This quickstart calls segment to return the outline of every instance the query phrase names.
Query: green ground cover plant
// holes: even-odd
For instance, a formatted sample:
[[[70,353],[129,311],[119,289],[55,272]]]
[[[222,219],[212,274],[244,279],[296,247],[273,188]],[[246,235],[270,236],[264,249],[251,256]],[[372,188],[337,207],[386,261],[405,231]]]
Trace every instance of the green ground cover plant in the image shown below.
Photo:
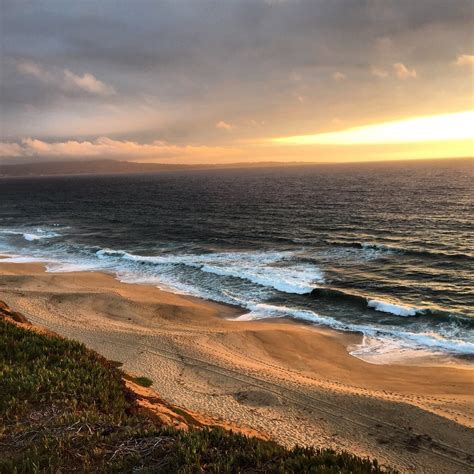
[[[56,336],[25,329],[0,318],[0,473],[140,472],[187,473],[213,472],[220,473],[260,472],[281,473],[375,473],[383,472],[376,462],[349,454],[310,448],[285,449],[275,443],[245,436],[216,428],[181,430],[158,425],[148,417],[138,413],[133,394],[125,388],[122,371],[116,365],[79,343]],[[145,386],[152,384],[149,379],[138,377],[133,380]]]

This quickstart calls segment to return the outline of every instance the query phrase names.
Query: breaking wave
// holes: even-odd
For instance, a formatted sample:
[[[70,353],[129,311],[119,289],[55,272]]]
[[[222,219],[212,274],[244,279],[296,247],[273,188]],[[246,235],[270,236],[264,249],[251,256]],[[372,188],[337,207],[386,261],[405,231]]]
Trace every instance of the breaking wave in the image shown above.
[[[0,229],[0,233],[6,235],[17,235],[22,236],[24,240],[31,242],[46,239],[50,239],[61,236],[56,232],[48,230],[45,230],[41,228],[37,228],[33,230],[20,230]]]
[[[221,276],[242,279],[261,286],[272,288],[285,293],[304,294],[310,293],[316,284],[325,281],[320,269],[313,264],[293,262],[294,252],[226,252],[202,254],[166,254],[158,256],[144,256],[131,254],[121,250],[101,249],[95,253],[99,259],[121,259],[143,265],[181,265],[196,268],[203,272]]]
[[[313,289],[310,295],[313,298],[318,299],[338,301],[342,303],[350,304],[355,307],[364,308],[369,308],[375,311],[387,313],[397,316],[405,317],[424,316],[433,316],[439,318],[451,318],[455,313],[434,308],[424,307],[409,306],[399,302],[389,301],[374,298],[370,296],[366,296],[352,293],[332,288],[322,287]],[[470,320],[473,318],[462,318],[465,320]]]
[[[368,300],[368,307],[373,308],[377,311],[389,313],[395,315],[404,317],[415,316],[418,314],[418,311],[423,311],[412,307],[391,303],[383,301],[375,300]]]
[[[141,255],[121,250],[93,247],[83,247],[53,240],[61,234],[47,229],[0,230],[1,234],[21,237],[29,242],[46,239],[54,239],[42,245],[23,244],[26,250],[21,256],[17,253],[4,261],[17,262],[43,262],[47,264],[47,270],[53,272],[104,270],[115,274],[122,282],[152,284],[168,290],[241,306],[246,312],[236,320],[252,320],[288,317],[305,323],[329,327],[337,330],[355,332],[363,334],[363,343],[350,350],[354,356],[364,358],[369,354],[381,354],[391,350],[425,350],[457,354],[474,354],[474,345],[469,335],[474,327],[474,318],[458,318],[457,314],[431,308],[408,305],[396,300],[349,292],[325,286],[324,274],[314,261],[306,259],[304,253],[296,250],[268,251],[231,251],[195,253],[176,251],[164,251],[158,255]],[[407,319],[406,323],[397,323],[396,318],[379,318],[376,312]],[[315,306],[318,300],[331,304]],[[366,320],[358,319],[358,314],[363,314]],[[330,312],[324,308],[334,308]],[[29,257],[24,254],[31,252]]]
[[[244,321],[286,317],[332,328],[338,330],[360,333],[365,337],[362,343],[350,353],[354,355],[361,355],[369,350],[374,351],[374,345],[381,351],[387,343],[392,347],[420,350],[430,349],[436,351],[449,352],[462,355],[474,353],[474,342],[458,339],[453,332],[446,331],[445,336],[429,332],[428,328],[419,332],[402,330],[389,326],[385,327],[342,322],[331,317],[323,316],[313,311],[296,308],[266,304],[256,304],[249,307],[250,311],[237,318],[238,321]],[[369,340],[371,346],[368,350]]]

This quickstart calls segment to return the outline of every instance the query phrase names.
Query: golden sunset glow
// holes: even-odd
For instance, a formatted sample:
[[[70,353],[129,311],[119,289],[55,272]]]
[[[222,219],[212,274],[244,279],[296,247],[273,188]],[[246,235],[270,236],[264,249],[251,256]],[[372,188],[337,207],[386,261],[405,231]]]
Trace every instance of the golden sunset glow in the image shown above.
[[[474,125],[472,10],[468,0],[451,0],[458,3],[446,17],[446,8],[426,0],[430,14],[419,23],[411,18],[421,19],[419,1],[401,6],[396,2],[359,1],[342,1],[271,0],[208,2],[222,21],[216,22],[194,1],[166,2],[157,10],[144,3],[144,18],[130,18],[128,2],[92,22],[81,20],[80,34],[72,46],[67,32],[77,30],[77,13],[65,10],[61,19],[41,3],[25,0],[34,9],[27,16],[15,1],[4,10],[2,64],[0,164],[103,159],[146,163],[227,165],[233,163],[278,162],[353,162],[474,157]],[[57,37],[53,42],[48,31],[53,15]],[[127,32],[122,31],[124,23],[130,26]],[[83,4],[76,9],[88,11]],[[23,25],[20,34],[15,25]]]
[[[443,141],[474,140],[474,110],[456,113],[414,118],[393,122],[350,128],[346,130],[309,135],[293,136],[274,139],[272,141],[278,144],[303,145],[371,145]]]

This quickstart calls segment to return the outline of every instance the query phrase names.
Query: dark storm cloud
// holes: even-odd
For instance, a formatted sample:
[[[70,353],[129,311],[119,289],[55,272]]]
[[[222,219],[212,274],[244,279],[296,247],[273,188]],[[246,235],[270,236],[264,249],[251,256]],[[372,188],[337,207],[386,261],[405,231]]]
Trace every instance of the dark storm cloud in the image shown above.
[[[409,62],[408,67],[430,71],[434,63],[441,61],[446,69],[458,54],[467,53],[471,43],[472,2],[463,0],[443,1],[349,1],[247,0],[100,1],[10,1],[2,0],[2,107],[19,126],[5,125],[4,135],[11,137],[32,133],[49,135],[58,121],[71,120],[71,131],[60,128],[59,135],[88,135],[86,127],[81,133],[74,130],[75,116],[97,109],[99,115],[109,110],[119,118],[137,114],[136,122],[141,120],[141,110],[153,109],[143,115],[143,124],[128,132],[131,137],[150,138],[205,137],[218,140],[227,129],[215,129],[214,124],[222,120],[237,124],[242,136],[259,132],[263,125],[267,132],[279,131],[289,117],[293,124],[304,127],[310,122],[317,124],[349,99],[364,101],[374,79],[369,68],[376,66],[386,71],[393,83],[397,78],[392,72],[393,64]],[[44,71],[45,77],[26,73],[18,65],[29,61]],[[21,125],[22,119],[33,108],[43,115],[43,124],[27,119],[25,129]],[[96,80],[117,94],[93,93]],[[110,133],[126,135],[128,131],[112,125]],[[67,71],[78,79],[67,84]]]

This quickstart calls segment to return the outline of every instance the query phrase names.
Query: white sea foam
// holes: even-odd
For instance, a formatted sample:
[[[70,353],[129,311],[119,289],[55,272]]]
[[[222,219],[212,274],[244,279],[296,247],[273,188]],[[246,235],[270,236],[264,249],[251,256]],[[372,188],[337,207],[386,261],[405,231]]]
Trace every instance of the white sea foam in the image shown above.
[[[367,346],[372,346],[371,351],[373,352],[376,350],[381,353],[403,350],[425,350],[429,349],[432,352],[440,351],[461,354],[474,354],[474,342],[452,338],[447,338],[431,331],[427,327],[426,331],[420,332],[408,331],[400,330],[394,327],[366,326],[350,325],[352,330],[358,330],[364,334],[367,339],[362,344],[359,348],[359,354],[367,350]]]
[[[339,322],[332,318],[322,316],[310,310],[299,309],[262,303],[257,304],[252,304],[248,306],[249,312],[242,315],[235,319],[238,321],[246,321],[263,319],[274,318],[292,317],[293,318],[317,324],[331,326],[338,326]]]
[[[393,359],[396,353],[408,355],[412,351],[423,351],[464,354],[474,354],[474,345],[465,333],[451,333],[448,329],[443,333],[440,328],[435,330],[417,326],[416,330],[407,327],[389,326],[381,324],[358,324],[319,314],[310,309],[263,303],[272,293],[272,289],[297,293],[305,293],[311,290],[315,282],[321,281],[323,277],[318,268],[295,260],[295,252],[225,252],[202,254],[166,254],[151,256],[136,255],[120,250],[104,249],[88,256],[86,252],[64,258],[55,257],[46,259],[39,255],[40,249],[34,248],[30,256],[10,255],[4,262],[47,262],[47,270],[53,272],[104,270],[114,273],[121,282],[151,284],[167,290],[239,305],[248,311],[237,320],[246,320],[289,317],[317,325],[327,326],[338,330],[358,332],[364,335],[363,343],[351,349],[352,355],[374,362],[382,363]],[[370,300],[366,303],[373,309],[404,317],[422,314],[424,310],[378,300]],[[225,285],[207,286],[201,284],[206,274],[213,274],[244,279],[254,283],[254,286],[235,281]],[[194,274],[187,271],[179,265],[195,268]]]
[[[76,262],[54,261],[48,261],[46,267],[46,271],[50,273],[65,273],[87,271],[99,270],[103,268],[97,264],[95,265],[91,262]]]
[[[464,354],[474,354],[474,342],[459,339],[459,332],[455,333],[445,330],[443,334],[428,331],[411,332],[395,326],[367,325],[346,322],[305,309],[257,302],[261,298],[241,295],[228,290],[220,291],[201,288],[195,285],[181,282],[177,276],[168,271],[156,273],[152,269],[149,274],[141,268],[122,266],[116,262],[109,269],[115,272],[119,280],[128,283],[152,284],[166,290],[239,305],[247,309],[247,312],[235,320],[240,321],[289,317],[343,331],[359,332],[364,336],[361,344],[351,349],[350,354],[373,363],[386,363],[407,357],[415,351],[417,355],[423,351]],[[160,262],[168,270],[178,261],[199,268],[202,263],[200,256],[188,255],[174,255],[159,257],[140,257],[120,251],[108,251],[109,255],[114,255],[120,259],[137,262],[150,261],[154,263]],[[389,309],[391,314],[404,316],[416,309],[375,300],[371,300],[380,308]],[[83,267],[53,264],[50,268],[51,271],[63,271],[85,269]],[[216,256],[205,255],[205,259],[216,258]],[[91,263],[87,268],[94,269],[95,265]],[[229,257],[237,261],[237,255]],[[17,262],[26,257],[19,257]]]
[[[368,300],[368,306],[380,312],[390,313],[399,316],[405,317],[416,316],[417,314],[417,309],[412,307],[396,304],[378,300]]]
[[[105,259],[108,257],[122,257],[127,255],[131,255],[126,252],[121,250],[114,250],[106,248],[107,249],[102,249],[96,252],[96,256],[101,259]]]
[[[366,325],[346,323],[327,316],[318,314],[310,310],[265,304],[249,305],[250,311],[235,319],[241,321],[288,317],[330,327],[337,330],[356,332],[363,334],[363,342],[351,349],[350,353],[359,358],[372,358],[377,355],[382,356],[379,363],[384,363],[388,356],[393,357],[395,353],[400,352],[400,358],[403,353],[407,354],[411,351],[429,350],[431,353],[435,352],[465,354],[474,354],[474,342],[451,338],[446,338],[439,334],[431,332],[416,332],[404,331],[392,326]]]
[[[0,229],[0,233],[6,235],[20,235],[26,240],[31,242],[40,240],[47,239],[55,238],[60,236],[60,234],[56,232],[48,230],[45,230],[41,228],[37,228],[33,230],[20,230],[4,229]]]
[[[157,276],[148,275],[136,273],[124,270],[116,273],[118,280],[124,283],[153,285],[162,290],[178,294],[185,295],[226,303],[235,304],[235,302],[222,297],[219,293],[213,293],[197,287],[197,286],[181,282],[173,276],[168,274],[161,274]]]
[[[349,353],[354,356],[371,363],[378,364],[382,364],[400,362],[404,360],[412,360],[430,355],[446,355],[447,353],[460,355],[467,354],[474,354],[474,343],[455,339],[447,339],[433,333],[418,333],[399,331],[387,329],[385,330],[374,330],[371,328],[366,328],[362,342],[350,349]]]
[[[322,277],[321,272],[317,269],[297,265],[289,267],[251,267],[244,264],[228,267],[212,265],[204,265],[201,269],[202,271],[219,275],[245,279],[261,286],[270,287],[282,292],[300,294],[310,293],[314,288],[316,282],[322,282]]]
[[[2,263],[43,263],[48,261],[47,259],[39,257],[28,256],[12,255],[4,254],[4,259],[3,257],[0,261]]]
[[[184,265],[197,268],[204,272],[218,275],[243,279],[265,287],[270,287],[288,293],[304,294],[312,291],[316,282],[321,283],[324,279],[321,270],[315,266],[291,263],[290,259],[294,254],[290,252],[229,252],[202,254],[193,254],[149,256],[134,255],[120,250],[103,249],[95,253],[99,259],[116,258],[139,263],[162,265]]]
[[[55,235],[36,234],[30,233],[24,233],[23,236],[24,239],[28,241],[35,241],[45,239],[47,239],[55,237]]]
[[[352,356],[373,364],[379,365],[399,363],[403,363],[407,361],[414,362],[418,359],[436,354],[442,355],[443,351],[435,351],[406,344],[403,340],[385,337],[375,337],[364,335],[362,342],[349,348],[349,352]]]

